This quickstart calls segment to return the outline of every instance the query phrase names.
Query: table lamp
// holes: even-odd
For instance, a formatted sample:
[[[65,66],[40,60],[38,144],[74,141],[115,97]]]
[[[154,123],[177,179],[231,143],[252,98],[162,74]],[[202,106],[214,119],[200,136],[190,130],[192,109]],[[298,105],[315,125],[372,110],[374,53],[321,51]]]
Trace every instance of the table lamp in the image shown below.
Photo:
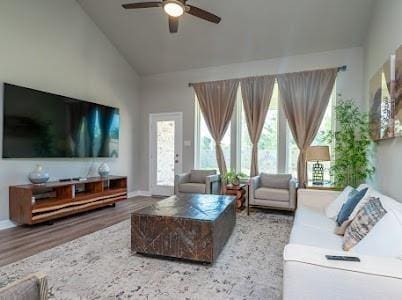
[[[318,185],[323,185],[324,181],[324,167],[322,163],[319,162],[326,161],[330,161],[330,157],[329,148],[328,146],[310,146],[307,150],[306,156],[306,160],[309,161],[314,161],[313,168],[313,181],[312,179],[313,184]]]

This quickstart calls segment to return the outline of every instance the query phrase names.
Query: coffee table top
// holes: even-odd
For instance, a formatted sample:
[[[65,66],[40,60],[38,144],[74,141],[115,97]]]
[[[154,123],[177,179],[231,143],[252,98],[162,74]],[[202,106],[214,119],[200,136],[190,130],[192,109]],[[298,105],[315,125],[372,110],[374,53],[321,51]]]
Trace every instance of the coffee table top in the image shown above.
[[[216,220],[223,211],[236,199],[234,196],[214,195],[190,194],[179,194],[160,201],[155,204],[133,212],[136,215],[144,215],[157,216],[172,217],[212,221]]]

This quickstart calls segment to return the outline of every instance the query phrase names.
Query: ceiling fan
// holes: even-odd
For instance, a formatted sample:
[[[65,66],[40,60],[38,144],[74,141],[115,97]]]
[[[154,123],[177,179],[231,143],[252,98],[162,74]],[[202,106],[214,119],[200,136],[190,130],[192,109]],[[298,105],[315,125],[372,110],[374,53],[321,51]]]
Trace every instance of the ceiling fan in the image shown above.
[[[186,13],[187,13],[210,22],[218,24],[221,20],[221,18],[209,12],[194,6],[186,4],[187,0],[164,0],[157,2],[144,2],[125,4],[121,5],[126,9],[137,9],[144,8],[161,7],[169,17],[169,27],[170,33],[175,33],[178,31],[179,17]]]

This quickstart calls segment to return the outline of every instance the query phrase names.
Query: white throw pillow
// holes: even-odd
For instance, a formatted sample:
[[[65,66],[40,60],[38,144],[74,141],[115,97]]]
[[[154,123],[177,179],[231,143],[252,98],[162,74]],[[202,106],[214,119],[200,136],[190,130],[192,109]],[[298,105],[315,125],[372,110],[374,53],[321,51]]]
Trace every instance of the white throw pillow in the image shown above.
[[[351,249],[351,252],[367,255],[376,256],[384,256],[400,258],[402,257],[402,212],[390,209],[385,215],[371,230],[356,246]]]
[[[347,201],[349,193],[354,189],[350,186],[347,186],[336,199],[329,204],[325,209],[325,213],[327,217],[333,220],[337,220],[336,219],[343,204]]]
[[[356,188],[358,191],[364,190],[362,189],[366,188],[370,188],[369,185],[368,185],[365,183],[361,184]]]

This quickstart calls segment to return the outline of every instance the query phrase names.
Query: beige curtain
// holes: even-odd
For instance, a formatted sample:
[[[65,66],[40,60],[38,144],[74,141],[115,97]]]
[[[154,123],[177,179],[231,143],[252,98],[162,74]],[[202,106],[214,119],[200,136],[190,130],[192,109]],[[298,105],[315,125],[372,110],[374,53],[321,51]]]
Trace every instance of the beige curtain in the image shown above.
[[[327,107],[337,74],[337,68],[332,69],[328,69],[295,73],[284,74],[277,77],[282,105],[290,128],[296,143],[300,151],[298,159],[298,174],[299,186],[304,187],[307,181],[306,158],[306,151],[313,141],[318,131]]]
[[[247,124],[249,134],[252,145],[252,154],[250,174],[251,177],[259,175],[258,160],[258,143],[260,138],[271,99],[276,76],[262,76],[260,77],[254,77],[246,78],[241,80],[241,88],[243,103]]]
[[[222,81],[210,82],[193,84],[193,87],[196,93],[200,106],[201,111],[203,115],[208,128],[216,144],[216,156],[220,173],[222,174],[226,174],[227,170],[223,152],[222,150],[221,143],[230,122],[234,109],[239,82],[239,80],[226,80]]]

